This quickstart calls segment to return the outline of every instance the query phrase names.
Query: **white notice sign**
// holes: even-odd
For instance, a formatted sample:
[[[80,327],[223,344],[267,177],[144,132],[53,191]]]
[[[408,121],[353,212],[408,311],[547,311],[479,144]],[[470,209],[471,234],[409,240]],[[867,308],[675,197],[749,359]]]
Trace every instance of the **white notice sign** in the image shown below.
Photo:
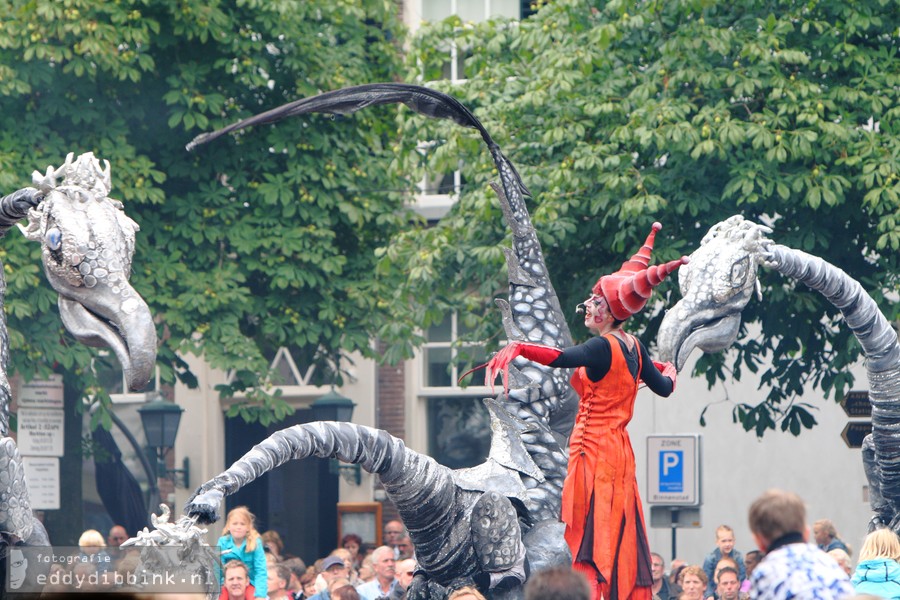
[[[647,454],[648,490],[645,499],[649,505],[683,506],[698,506],[702,504],[700,494],[700,436],[696,434],[684,435],[651,435],[647,437]]]
[[[21,456],[52,456],[59,457],[63,456],[64,444],[64,411],[60,409],[30,408],[19,408],[18,415],[17,443]]]
[[[35,379],[22,385],[17,400],[18,406],[22,407],[45,408],[63,408],[63,378],[61,374],[52,374],[46,379]]]
[[[60,489],[59,458],[23,457],[26,485],[32,509],[37,510],[56,510],[60,508]]]

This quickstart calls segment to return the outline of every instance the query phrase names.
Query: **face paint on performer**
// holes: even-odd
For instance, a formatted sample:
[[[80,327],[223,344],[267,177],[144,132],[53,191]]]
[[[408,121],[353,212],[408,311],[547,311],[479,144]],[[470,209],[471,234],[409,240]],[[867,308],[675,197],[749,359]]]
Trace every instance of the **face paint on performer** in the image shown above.
[[[598,306],[601,302],[605,302],[605,298],[602,296],[594,294],[590,296],[582,302],[576,305],[576,314],[585,314],[588,306]]]
[[[597,329],[608,320],[611,315],[607,301],[603,296],[597,295],[592,295],[581,304],[585,307],[584,325],[589,329]]]

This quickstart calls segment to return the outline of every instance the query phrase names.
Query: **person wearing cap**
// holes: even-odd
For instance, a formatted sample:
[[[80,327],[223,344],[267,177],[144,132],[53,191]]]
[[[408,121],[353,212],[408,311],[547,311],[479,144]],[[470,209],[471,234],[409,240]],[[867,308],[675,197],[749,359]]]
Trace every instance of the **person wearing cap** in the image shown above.
[[[600,277],[589,296],[577,309],[584,311],[584,325],[597,336],[584,343],[564,350],[531,342],[513,341],[487,362],[486,385],[492,385],[497,375],[503,373],[504,391],[508,393],[508,366],[518,356],[552,367],[575,368],[571,382],[581,401],[569,442],[568,472],[562,491],[562,521],[566,524],[565,538],[571,550],[575,569],[585,574],[591,584],[593,597],[650,600],[652,583],[651,558],[636,480],[633,450],[625,427],[630,422],[639,385],[643,381],[656,395],[669,396],[675,389],[676,370],[672,364],[652,362],[645,346],[636,338],[623,330],[623,322],[644,308],[654,288],[669,274],[688,261],[687,257],[660,265],[649,266],[655,235],[662,225],[655,223],[642,248],[615,273]]]
[[[342,557],[335,555],[330,555],[324,559],[321,566],[322,576],[325,580],[326,585],[326,589],[310,597],[310,600],[331,600],[330,591],[332,582],[339,579],[346,579],[349,581],[350,572],[349,568]]]

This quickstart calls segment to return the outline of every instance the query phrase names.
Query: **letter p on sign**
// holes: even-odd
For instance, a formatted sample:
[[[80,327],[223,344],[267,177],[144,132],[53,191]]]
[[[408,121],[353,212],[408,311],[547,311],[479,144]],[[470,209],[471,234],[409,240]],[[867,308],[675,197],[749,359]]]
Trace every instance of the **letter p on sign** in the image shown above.
[[[682,450],[666,450],[659,453],[659,491],[665,493],[684,493],[684,458]]]

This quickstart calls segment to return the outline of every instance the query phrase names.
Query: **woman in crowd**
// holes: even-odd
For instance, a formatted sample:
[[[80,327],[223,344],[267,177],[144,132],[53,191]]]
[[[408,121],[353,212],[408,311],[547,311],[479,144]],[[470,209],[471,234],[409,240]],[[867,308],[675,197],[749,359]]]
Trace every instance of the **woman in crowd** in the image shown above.
[[[261,538],[263,542],[265,550],[272,555],[276,563],[282,562],[286,557],[283,555],[284,545],[279,533],[274,530],[268,530],[261,534]]]
[[[341,547],[349,551],[352,559],[353,568],[358,570],[361,565],[362,559],[360,555],[360,549],[363,543],[361,537],[353,533],[349,533],[344,535],[341,541]]]

